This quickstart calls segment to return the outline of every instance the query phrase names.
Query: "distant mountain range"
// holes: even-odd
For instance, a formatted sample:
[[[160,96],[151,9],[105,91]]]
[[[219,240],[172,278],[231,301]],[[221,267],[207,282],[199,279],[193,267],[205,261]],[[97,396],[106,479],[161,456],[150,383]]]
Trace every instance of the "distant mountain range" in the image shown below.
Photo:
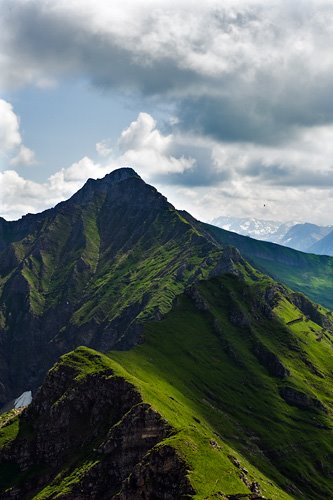
[[[272,242],[298,250],[306,252],[333,256],[333,226],[321,226],[310,223],[302,223],[294,221],[289,221],[285,222],[259,219],[253,218],[241,218],[235,217],[221,216],[212,220],[211,224],[238,234],[251,237],[260,240]]]

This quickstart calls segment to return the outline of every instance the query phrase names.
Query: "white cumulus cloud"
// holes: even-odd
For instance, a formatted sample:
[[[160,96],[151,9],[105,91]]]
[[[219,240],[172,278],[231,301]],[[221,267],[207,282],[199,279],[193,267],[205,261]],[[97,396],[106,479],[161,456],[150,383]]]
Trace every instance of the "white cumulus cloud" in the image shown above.
[[[0,174],[0,214],[7,219],[15,219],[28,212],[36,212],[48,208],[69,197],[79,189],[88,178],[101,178],[111,171],[125,165],[131,165],[147,182],[160,173],[181,173],[192,166],[194,162],[193,158],[176,157],[170,152],[177,140],[170,134],[165,136],[160,132],[154,119],[148,113],[140,113],[136,120],[131,123],[121,134],[111,157],[106,157],[103,162],[98,162],[86,156],[69,166],[61,169],[50,176],[46,182],[39,183],[26,179],[14,170],[6,170]]]
[[[14,113],[12,105],[8,102],[0,98],[0,152],[6,152],[12,149],[17,146],[21,144],[21,137],[19,129],[19,121],[15,113]]]
[[[35,155],[34,151],[23,145],[21,145],[18,152],[16,156],[10,160],[10,164],[15,166],[16,165],[34,165],[36,162]]]
[[[100,155],[102,157],[106,157],[110,156],[112,152],[112,148],[111,148],[108,140],[105,139],[96,143],[96,150],[99,156]]]
[[[133,164],[149,178],[159,174],[182,173],[192,167],[195,162],[194,158],[181,156],[175,157],[172,153],[177,138],[173,134],[163,135],[156,126],[156,122],[150,114],[141,112],[138,116],[136,120],[131,123],[128,128],[123,131],[118,142],[118,146],[122,154],[120,158],[122,164]]]
[[[20,131],[20,122],[12,107],[11,103],[3,99],[0,99],[0,154],[11,157],[9,163],[13,165],[31,165],[35,163],[35,155],[33,151],[25,146],[22,142],[22,139]]]

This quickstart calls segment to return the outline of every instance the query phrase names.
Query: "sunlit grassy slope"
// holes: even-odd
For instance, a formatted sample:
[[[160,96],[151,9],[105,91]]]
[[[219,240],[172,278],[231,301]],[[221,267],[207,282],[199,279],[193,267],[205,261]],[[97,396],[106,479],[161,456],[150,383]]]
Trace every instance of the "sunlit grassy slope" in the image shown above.
[[[265,498],[280,499],[295,498],[328,499],[333,489],[332,463],[333,451],[332,420],[332,381],[333,377],[332,336],[328,331],[304,316],[288,299],[288,293],[276,287],[273,312],[269,314],[264,306],[266,293],[276,286],[273,281],[254,272],[251,277],[245,273],[240,277],[229,275],[203,282],[195,288],[194,299],[186,295],[181,296],[170,313],[161,321],[147,324],[145,330],[145,342],[130,351],[109,353],[109,358],[103,355],[87,356],[91,351],[83,347],[62,358],[62,363],[80,363],[80,376],[110,368],[133,383],[140,391],[144,400],[151,404],[175,428],[176,433],[161,444],[172,444],[189,463],[189,476],[196,493],[195,499],[224,498],[228,495],[250,494],[250,486],[257,482]],[[36,498],[49,498],[69,489],[84,474],[84,470],[101,458],[88,449],[86,456],[62,471]],[[290,387],[320,403],[320,407],[301,409],[286,403],[279,393],[283,387]],[[271,374],[269,366],[255,353],[258,344],[275,355],[288,372],[289,376],[281,377]],[[12,424],[4,428],[0,436],[3,444],[15,437],[18,423],[14,420]],[[248,470],[247,474],[235,465],[235,459]],[[318,308],[320,314],[325,314],[324,308]]]
[[[236,456],[249,471],[253,480],[261,483],[263,494],[269,498],[329,498],[333,489],[333,479],[328,472],[332,467],[333,447],[332,424],[332,338],[324,335],[321,341],[316,340],[321,327],[311,321],[300,321],[291,326],[285,324],[300,317],[300,312],[285,297],[281,297],[274,311],[274,319],[268,320],[249,309],[249,304],[255,304],[262,296],[263,290],[270,282],[246,284],[231,276],[200,284],[200,293],[208,305],[208,311],[199,311],[187,297],[183,297],[173,311],[163,321],[146,326],[146,343],[127,353],[112,352],[111,358],[119,363],[140,388],[145,398],[163,414],[180,432],[173,438],[173,444],[184,454],[192,468],[191,479],[200,499],[220,491],[226,494],[242,493],[245,485],[238,481],[228,455]],[[318,399],[327,407],[328,413],[312,409],[305,410],[288,405],[279,394],[279,388],[289,386]],[[258,341],[274,352],[291,374],[283,379],[270,375],[265,367],[260,364],[252,349]],[[236,303],[249,323],[241,327],[232,325],[228,318]],[[221,448],[210,446],[210,440],[216,440]]]

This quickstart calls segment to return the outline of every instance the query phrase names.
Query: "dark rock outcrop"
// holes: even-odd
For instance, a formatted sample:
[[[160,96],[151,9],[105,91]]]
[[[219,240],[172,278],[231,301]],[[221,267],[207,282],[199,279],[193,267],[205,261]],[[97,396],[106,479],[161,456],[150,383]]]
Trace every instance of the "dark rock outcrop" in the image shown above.
[[[318,410],[322,411],[326,413],[327,411],[326,407],[317,399],[313,398],[306,394],[291,387],[282,387],[279,392],[282,397],[289,405],[294,406],[301,409],[308,410]]]
[[[272,309],[277,306],[281,298],[281,296],[285,296],[287,292],[286,288],[281,285],[276,283],[266,288],[265,293],[265,301],[270,307]]]
[[[281,297],[286,296],[286,292],[285,288],[281,285],[276,283],[268,286],[263,290],[259,291],[258,295],[253,295],[247,298],[251,304],[251,310],[255,318],[263,317],[272,320],[274,316],[274,309],[278,304],[281,299]]]
[[[19,432],[16,438],[3,448],[0,454],[0,476],[10,466],[16,470],[14,483],[4,484],[0,481],[0,498],[28,499],[46,486],[57,484],[57,498],[88,499],[120,498],[125,499],[138,498],[144,493],[144,498],[181,498],[194,492],[188,480],[186,465],[173,448],[163,445],[163,440],[174,432],[166,421],[142,399],[137,389],[123,378],[115,375],[112,370],[101,366],[100,355],[89,350],[80,348],[63,360],[50,371],[44,383],[31,404],[19,416]],[[70,492],[65,488],[62,494],[61,481],[73,473],[78,478],[72,482]],[[91,363],[95,363],[100,373],[85,373]],[[75,356],[84,357],[83,365],[78,370]],[[89,457],[89,465],[84,467],[85,457]]]
[[[246,327],[250,325],[250,321],[246,314],[244,313],[236,303],[233,303],[229,313],[229,319],[230,323],[237,327]]]
[[[194,285],[189,288],[186,291],[187,296],[192,300],[196,308],[200,311],[205,311],[205,312],[209,311],[209,306],[207,302],[201,294],[197,287]]]
[[[223,253],[211,274],[210,277],[216,277],[222,274],[231,274],[236,276],[240,275],[236,265],[240,263],[245,263],[245,262],[240,253],[238,249],[232,246],[227,246],[223,249]]]
[[[287,369],[279,359],[277,355],[270,351],[267,347],[260,343],[261,342],[256,341],[253,347],[253,351],[256,356],[258,360],[267,370],[270,374],[277,377],[282,378],[288,377],[290,374],[289,370]]]
[[[291,293],[289,297],[290,302],[296,306],[304,315],[317,324],[322,327],[333,331],[333,322],[329,320],[327,316],[321,313],[316,305],[310,301],[307,297],[300,293]]]
[[[136,500],[140,498],[150,499],[173,500],[191,498],[195,492],[186,477],[187,468],[185,463],[179,456],[173,448],[169,446],[153,449],[149,454],[144,457],[143,461],[136,466],[130,476],[124,481],[122,491],[114,497],[118,500]]]

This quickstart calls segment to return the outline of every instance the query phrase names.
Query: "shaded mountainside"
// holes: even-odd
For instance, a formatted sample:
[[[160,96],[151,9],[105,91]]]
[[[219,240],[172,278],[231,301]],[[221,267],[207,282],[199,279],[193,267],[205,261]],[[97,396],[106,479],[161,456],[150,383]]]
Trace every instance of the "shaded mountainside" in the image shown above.
[[[101,180],[88,180],[84,187],[68,200],[45,212],[34,215],[29,214],[18,221],[10,222],[0,219],[0,325],[0,405],[18,396],[24,391],[37,388],[48,370],[60,355],[82,344],[103,351],[128,348],[141,341],[144,322],[162,317],[170,310],[176,297],[194,283],[220,274],[230,269],[233,252],[226,245],[235,245],[256,266],[297,290],[303,291],[313,299],[329,307],[333,307],[333,259],[308,255],[275,245],[246,238],[200,223],[186,213],[178,212],[154,187],[147,185],[130,167],[114,171]]]
[[[176,210],[166,199],[129,169],[120,169],[97,181],[90,180],[71,199],[41,214],[29,215],[11,224],[1,220],[0,295],[0,400],[9,400],[27,389],[36,388],[59,355],[75,348],[53,367],[28,408],[10,412],[0,416],[0,498],[52,498],[85,499],[114,498],[119,500],[197,498],[246,499],[328,499],[333,491],[333,390],[333,313],[261,273],[257,267],[328,305],[332,305],[332,258],[309,255],[272,244],[255,241],[196,221],[188,214]],[[109,355],[104,355],[79,345],[91,346]],[[255,265],[245,261],[235,246]]]
[[[156,189],[148,185],[131,169],[120,169],[99,180],[90,180],[71,199],[38,215],[28,215],[15,222],[1,224],[0,291],[0,403],[15,397],[25,390],[38,387],[46,371],[59,355],[83,344],[102,350],[128,347],[140,340],[143,321],[159,317],[170,309],[175,296],[196,280],[208,277],[223,265],[222,249],[205,237],[179,214]]]
[[[315,301],[333,310],[333,258],[328,256],[323,256],[305,253],[275,244],[267,242],[260,241],[215,227],[208,224],[196,223],[197,230],[206,231],[213,238],[215,242],[224,245],[232,245],[238,248],[242,255],[257,268],[281,282],[298,291],[302,292]],[[186,213],[182,212],[183,216],[195,223],[194,219]]]
[[[114,351],[105,356],[82,347],[64,357],[50,372],[30,407],[18,415],[7,414],[1,418],[4,423],[0,431],[0,498],[105,498],[128,499],[146,498],[247,499],[329,499],[333,488],[333,393],[332,320],[325,310],[264,276],[236,257],[236,252],[233,257],[233,269],[221,276],[193,285],[177,299],[171,310],[162,320],[146,323],[144,331],[145,342],[129,351]]]

